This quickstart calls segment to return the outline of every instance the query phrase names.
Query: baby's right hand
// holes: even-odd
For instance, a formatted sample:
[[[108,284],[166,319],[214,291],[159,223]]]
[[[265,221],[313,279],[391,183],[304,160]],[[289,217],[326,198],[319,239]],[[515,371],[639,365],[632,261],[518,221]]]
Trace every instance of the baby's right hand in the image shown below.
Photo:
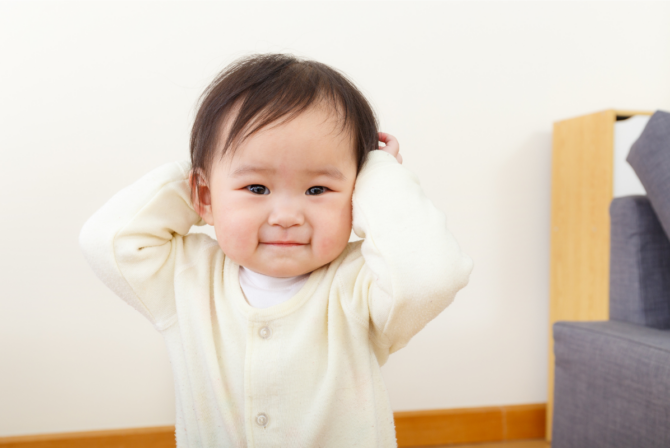
[[[378,149],[387,152],[395,157],[400,164],[402,164],[402,157],[399,153],[399,143],[397,139],[393,136],[387,133],[379,132],[379,141],[387,145]]]

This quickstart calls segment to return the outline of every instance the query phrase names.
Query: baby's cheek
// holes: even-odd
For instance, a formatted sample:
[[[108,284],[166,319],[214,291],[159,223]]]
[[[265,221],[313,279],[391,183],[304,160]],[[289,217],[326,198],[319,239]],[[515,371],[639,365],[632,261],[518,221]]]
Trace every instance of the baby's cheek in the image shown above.
[[[231,255],[235,254],[239,256],[243,256],[255,249],[257,242],[257,233],[253,223],[241,216],[235,217],[230,215],[227,219],[223,219],[217,233],[221,241]]]
[[[345,248],[350,236],[350,222],[348,226],[346,222],[339,222],[333,220],[323,226],[316,244],[315,250],[316,254],[319,258],[324,259],[326,263],[335,259]]]

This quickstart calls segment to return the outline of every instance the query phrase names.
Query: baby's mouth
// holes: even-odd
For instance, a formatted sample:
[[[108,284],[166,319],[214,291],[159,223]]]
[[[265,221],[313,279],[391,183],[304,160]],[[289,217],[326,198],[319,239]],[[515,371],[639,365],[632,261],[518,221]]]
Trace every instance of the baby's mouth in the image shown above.
[[[263,242],[260,244],[264,244],[272,246],[281,247],[293,247],[306,245],[305,243],[301,243],[293,241],[271,241],[269,242]]]

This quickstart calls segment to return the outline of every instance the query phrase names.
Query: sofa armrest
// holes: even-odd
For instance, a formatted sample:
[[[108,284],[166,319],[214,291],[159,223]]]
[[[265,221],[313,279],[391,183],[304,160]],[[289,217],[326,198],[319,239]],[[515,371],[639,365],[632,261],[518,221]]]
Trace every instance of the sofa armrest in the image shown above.
[[[642,194],[613,198],[609,210],[611,220],[610,287],[610,319],[661,329],[670,329],[670,243],[647,197]]]

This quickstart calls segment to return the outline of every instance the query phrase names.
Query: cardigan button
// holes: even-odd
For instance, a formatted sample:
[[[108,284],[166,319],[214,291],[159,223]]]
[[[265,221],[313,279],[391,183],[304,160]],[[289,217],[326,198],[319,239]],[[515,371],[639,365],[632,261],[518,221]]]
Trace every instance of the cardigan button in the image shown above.
[[[270,328],[266,326],[267,327],[264,327],[259,330],[259,334],[262,338],[266,339],[270,337],[272,334],[272,332]]]
[[[263,413],[259,413],[256,418],[256,423],[260,426],[265,427],[268,423],[268,417]]]

